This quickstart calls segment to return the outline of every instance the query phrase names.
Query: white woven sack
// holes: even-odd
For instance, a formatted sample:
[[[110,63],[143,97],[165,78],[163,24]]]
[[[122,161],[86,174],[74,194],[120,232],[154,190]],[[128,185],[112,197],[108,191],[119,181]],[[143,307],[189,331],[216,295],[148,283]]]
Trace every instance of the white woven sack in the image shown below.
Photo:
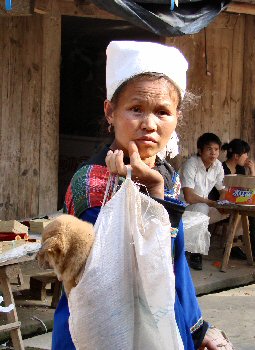
[[[182,217],[183,221],[185,238],[185,250],[192,253],[199,253],[204,255],[208,255],[210,244],[210,233],[208,230],[209,221],[210,217],[200,212],[190,211],[185,210]]]
[[[183,346],[175,318],[174,310],[175,292],[175,280],[171,260],[171,245],[170,224],[167,212],[162,205],[142,194],[130,178],[125,181],[117,192],[112,198],[101,210],[95,225],[96,238],[82,278],[78,285],[72,289],[68,300],[70,310],[69,327],[76,350],[183,350]]]

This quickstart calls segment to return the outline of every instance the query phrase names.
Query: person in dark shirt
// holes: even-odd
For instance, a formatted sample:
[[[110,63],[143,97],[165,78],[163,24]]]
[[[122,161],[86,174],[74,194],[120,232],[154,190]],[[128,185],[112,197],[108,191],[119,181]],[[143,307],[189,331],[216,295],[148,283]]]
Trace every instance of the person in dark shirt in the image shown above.
[[[234,174],[240,174],[245,175],[247,168],[250,176],[255,176],[255,163],[248,158],[248,154],[250,150],[250,146],[246,141],[239,139],[233,139],[230,143],[226,143],[222,145],[222,150],[227,151],[227,160],[222,163],[224,170],[225,175]]]
[[[222,163],[225,175],[236,174],[244,175],[248,172],[250,176],[255,176],[255,163],[248,158],[248,154],[250,150],[249,144],[245,141],[241,139],[234,139],[228,143],[223,144],[222,149],[224,151],[228,151],[226,156],[227,160]],[[249,217],[249,223],[250,237],[253,256],[255,257],[255,217]],[[241,258],[242,252],[238,251],[234,252],[233,249],[239,250],[241,249],[237,247],[233,247],[230,255]],[[243,258],[246,258],[244,254],[243,252]]]

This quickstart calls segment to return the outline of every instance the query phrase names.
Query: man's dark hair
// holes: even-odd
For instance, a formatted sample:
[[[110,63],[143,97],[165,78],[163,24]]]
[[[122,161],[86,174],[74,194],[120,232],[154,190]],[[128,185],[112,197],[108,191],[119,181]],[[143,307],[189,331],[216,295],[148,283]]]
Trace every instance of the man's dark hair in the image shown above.
[[[216,135],[212,133],[205,133],[199,137],[197,141],[197,149],[201,150],[202,152],[205,146],[210,144],[211,143],[218,144],[220,149],[222,143],[221,142],[220,138]]]

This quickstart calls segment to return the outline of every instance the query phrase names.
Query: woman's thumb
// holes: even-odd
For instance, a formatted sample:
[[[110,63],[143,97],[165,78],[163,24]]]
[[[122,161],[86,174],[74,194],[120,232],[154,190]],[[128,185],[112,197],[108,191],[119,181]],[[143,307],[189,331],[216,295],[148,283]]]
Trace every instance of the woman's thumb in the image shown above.
[[[131,163],[136,160],[139,159],[140,159],[140,157],[137,145],[136,144],[134,141],[130,141],[129,143],[128,152],[129,150],[130,163]]]

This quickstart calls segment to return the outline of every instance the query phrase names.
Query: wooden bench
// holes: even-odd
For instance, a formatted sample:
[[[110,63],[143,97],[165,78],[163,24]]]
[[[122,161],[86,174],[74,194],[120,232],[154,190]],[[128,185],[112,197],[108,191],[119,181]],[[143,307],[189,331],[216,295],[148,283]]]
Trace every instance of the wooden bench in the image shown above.
[[[13,310],[6,314],[7,323],[0,326],[0,332],[10,332],[13,346],[15,350],[24,350],[24,346],[21,333],[20,327],[21,323],[19,322],[16,308],[12,290],[10,280],[19,276],[21,276],[20,264],[24,262],[34,260],[36,253],[30,254],[32,255],[27,255],[1,262],[0,265],[0,290],[3,295],[4,301],[7,306],[11,304],[15,306]]]
[[[51,290],[53,293],[51,305],[51,307],[56,308],[57,305],[60,298],[61,292],[62,283],[58,281],[56,274],[52,271],[53,272],[47,272],[36,275],[30,277],[30,289],[31,297],[36,300],[45,300],[47,296],[47,292],[46,289],[47,285],[51,284]]]
[[[243,230],[243,242],[244,248],[246,255],[248,264],[253,266],[253,258],[250,241],[250,234],[249,229],[248,216],[252,216],[255,217],[255,207],[251,205],[251,206],[246,205],[227,203],[229,204],[217,204],[216,207],[218,209],[224,210],[224,212],[230,214],[229,224],[227,228],[226,237],[227,237],[225,250],[222,262],[221,271],[226,272],[227,271],[230,254],[233,245],[238,223],[241,217],[242,226]]]

